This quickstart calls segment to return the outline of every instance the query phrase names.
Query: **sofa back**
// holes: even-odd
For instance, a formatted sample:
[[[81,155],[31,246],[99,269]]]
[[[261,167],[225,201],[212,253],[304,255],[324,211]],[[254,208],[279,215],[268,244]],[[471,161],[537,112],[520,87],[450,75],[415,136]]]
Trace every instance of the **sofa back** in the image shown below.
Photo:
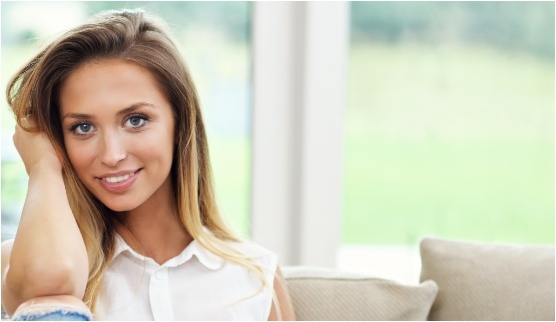
[[[508,245],[462,241],[434,238],[426,238],[421,241],[420,248],[422,265],[421,280],[433,279],[438,285],[439,291],[430,312],[429,320],[555,320],[555,246]]]
[[[509,245],[471,242],[438,238],[424,238],[420,244],[422,266],[420,282],[409,285],[363,275],[316,267],[291,266],[282,268],[298,320],[488,320],[555,320],[555,246]]]

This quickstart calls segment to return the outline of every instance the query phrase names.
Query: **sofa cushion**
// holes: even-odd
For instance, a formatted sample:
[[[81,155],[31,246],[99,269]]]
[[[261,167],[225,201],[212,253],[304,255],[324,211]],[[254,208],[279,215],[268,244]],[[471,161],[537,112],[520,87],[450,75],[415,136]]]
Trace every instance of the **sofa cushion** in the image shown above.
[[[555,246],[505,245],[467,242],[437,238],[426,238],[421,241],[420,247],[422,264],[421,280],[433,279],[438,285],[439,291],[429,316],[429,320],[555,320]]]
[[[428,313],[437,293],[437,285],[432,281],[427,281],[415,286],[405,285],[392,281],[338,271],[330,269],[303,266],[295,267],[282,267],[282,269],[298,320],[426,320]]]

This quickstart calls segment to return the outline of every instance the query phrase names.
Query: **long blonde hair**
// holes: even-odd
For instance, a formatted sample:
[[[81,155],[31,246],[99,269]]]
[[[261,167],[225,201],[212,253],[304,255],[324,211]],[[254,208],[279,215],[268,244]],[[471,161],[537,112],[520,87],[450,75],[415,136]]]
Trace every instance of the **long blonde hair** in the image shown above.
[[[231,246],[227,241],[240,241],[222,221],[215,200],[206,134],[197,94],[193,82],[182,58],[163,22],[141,10],[103,11],[88,22],[65,33],[38,54],[12,78],[7,88],[7,98],[20,126],[22,118],[32,114],[39,131],[45,133],[52,143],[62,163],[68,200],[86,246],[89,262],[89,276],[83,300],[93,311],[99,293],[102,277],[114,253],[116,218],[97,198],[88,191],[79,179],[69,160],[65,150],[61,123],[59,117],[59,91],[61,85],[71,72],[84,63],[93,60],[118,58],[135,63],[148,69],[155,77],[171,103],[176,121],[176,145],[171,173],[180,221],[191,236],[207,250],[230,261],[248,268],[258,276],[262,283],[260,291],[267,286],[263,269],[251,258],[245,256]]]

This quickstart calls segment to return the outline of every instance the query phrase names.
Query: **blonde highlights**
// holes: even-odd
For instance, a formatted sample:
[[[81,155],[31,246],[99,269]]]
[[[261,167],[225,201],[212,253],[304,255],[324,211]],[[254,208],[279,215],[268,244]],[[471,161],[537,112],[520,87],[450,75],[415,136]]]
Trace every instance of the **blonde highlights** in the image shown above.
[[[180,221],[192,238],[208,251],[250,270],[261,279],[261,291],[267,286],[263,267],[231,246],[227,241],[240,241],[222,221],[216,204],[205,129],[197,93],[189,73],[178,50],[162,22],[140,10],[105,11],[88,22],[64,34],[39,53],[13,77],[7,88],[7,98],[19,125],[24,117],[32,115],[38,127],[51,141],[62,163],[64,180],[66,187],[68,200],[86,246],[89,263],[89,276],[83,300],[93,311],[100,291],[102,277],[112,258],[115,246],[115,227],[119,224],[116,216],[85,188],[75,172],[66,154],[59,113],[59,92],[62,84],[71,72],[86,62],[98,60],[119,59],[135,63],[149,70],[152,74],[172,105],[175,121],[176,144],[171,174]]]

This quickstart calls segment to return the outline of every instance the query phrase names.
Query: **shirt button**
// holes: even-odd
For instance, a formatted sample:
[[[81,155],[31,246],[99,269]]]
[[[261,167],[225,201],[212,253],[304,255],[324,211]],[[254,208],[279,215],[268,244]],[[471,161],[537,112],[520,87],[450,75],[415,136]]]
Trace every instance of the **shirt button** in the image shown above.
[[[156,278],[159,280],[163,280],[164,278],[164,272],[162,271],[158,271],[156,274]]]

